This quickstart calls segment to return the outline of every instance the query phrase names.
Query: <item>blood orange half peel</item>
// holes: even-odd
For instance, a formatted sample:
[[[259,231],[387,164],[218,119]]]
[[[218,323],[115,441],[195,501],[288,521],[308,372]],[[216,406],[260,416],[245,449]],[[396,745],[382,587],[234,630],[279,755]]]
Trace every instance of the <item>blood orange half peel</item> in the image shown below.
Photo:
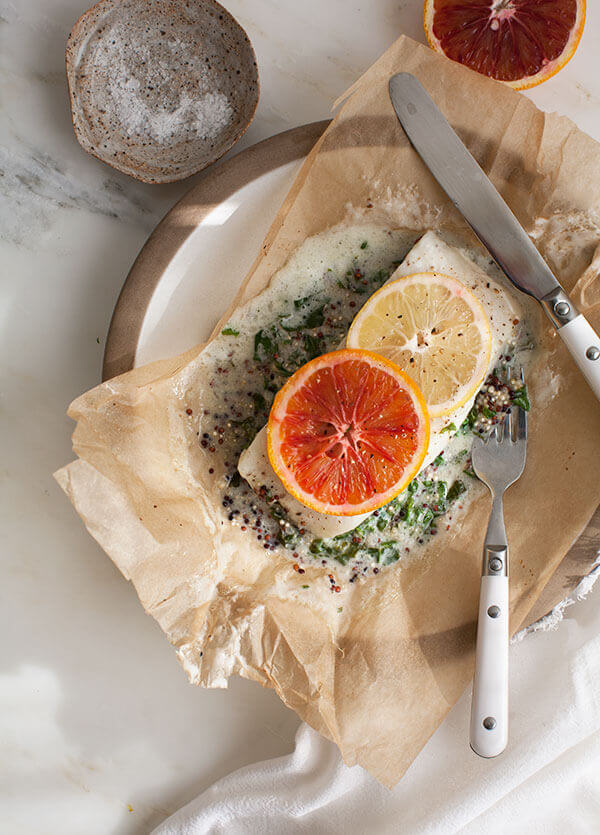
[[[582,36],[586,14],[586,0],[424,0],[424,28],[429,45],[437,52],[482,74],[520,90],[536,86],[556,74],[572,57]]]

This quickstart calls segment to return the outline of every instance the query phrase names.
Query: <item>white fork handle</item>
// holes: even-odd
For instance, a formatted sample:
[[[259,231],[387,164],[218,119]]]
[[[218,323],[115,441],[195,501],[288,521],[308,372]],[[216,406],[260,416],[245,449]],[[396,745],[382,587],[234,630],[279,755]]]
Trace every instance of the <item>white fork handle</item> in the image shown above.
[[[600,400],[600,338],[584,316],[580,314],[559,328],[558,333],[585,377],[596,397]]]
[[[470,744],[474,752],[480,756],[489,758],[499,755],[506,748],[508,736],[508,669],[509,605],[508,576],[482,576],[481,582],[476,651],[476,662],[471,711]]]

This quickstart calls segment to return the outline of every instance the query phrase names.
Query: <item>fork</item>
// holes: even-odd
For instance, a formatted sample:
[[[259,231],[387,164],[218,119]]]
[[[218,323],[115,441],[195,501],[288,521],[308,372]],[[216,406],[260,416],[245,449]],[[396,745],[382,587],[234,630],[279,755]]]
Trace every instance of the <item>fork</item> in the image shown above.
[[[475,474],[489,488],[492,498],[492,507],[484,545],[477,634],[475,670],[470,723],[470,744],[473,751],[480,756],[488,758],[497,756],[506,748],[508,737],[508,660],[509,626],[508,547],[503,514],[503,495],[506,489],[519,479],[525,466],[527,425],[526,412],[514,404],[504,417],[503,422],[496,425],[488,439],[475,438],[472,449],[472,464]],[[524,374],[521,368],[520,377],[524,384]]]

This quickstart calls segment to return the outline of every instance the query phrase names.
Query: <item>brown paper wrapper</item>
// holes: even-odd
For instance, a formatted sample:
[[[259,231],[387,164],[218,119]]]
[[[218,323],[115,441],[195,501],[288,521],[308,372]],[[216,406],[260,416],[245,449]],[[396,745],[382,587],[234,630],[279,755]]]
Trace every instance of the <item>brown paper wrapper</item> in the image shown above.
[[[300,717],[337,744],[347,765],[360,764],[388,787],[396,783],[471,680],[482,545],[490,499],[481,491],[458,526],[432,540],[425,557],[329,595],[298,595],[298,581],[285,554],[265,552],[256,541],[225,522],[184,411],[190,400],[201,405],[208,386],[200,347],[180,357],[135,370],[97,387],[74,402],[69,413],[77,422],[73,446],[79,458],[56,475],[89,530],[126,577],[133,582],[144,607],[160,623],[192,681],[208,687],[226,686],[228,676],[237,673],[272,688]],[[347,218],[350,206],[370,221],[376,215],[397,226],[406,225],[406,217],[394,217],[394,195],[410,192],[415,200],[437,207],[436,226],[465,227],[406,139],[390,104],[386,82],[395,71],[409,71],[420,79],[531,234],[559,278],[596,327],[600,326],[598,198],[600,191],[599,146],[566,119],[538,111],[530,101],[506,87],[479,76],[402,37],[352,87],[338,115],[305,162],[234,305],[258,294],[300,243]],[[591,517],[600,500],[600,407],[549,325],[543,326],[545,368],[529,380],[532,402],[527,466],[523,477],[506,495],[506,517],[511,543],[511,627],[516,631],[558,564]],[[310,566],[302,582],[324,585],[323,568]],[[551,375],[560,391],[552,400],[541,390]]]

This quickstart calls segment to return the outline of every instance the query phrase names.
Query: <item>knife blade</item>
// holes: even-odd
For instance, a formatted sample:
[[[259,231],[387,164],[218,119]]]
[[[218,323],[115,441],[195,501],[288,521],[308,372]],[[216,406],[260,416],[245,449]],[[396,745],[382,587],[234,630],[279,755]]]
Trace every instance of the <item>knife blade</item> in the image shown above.
[[[536,298],[541,304],[599,400],[600,396],[600,338],[568,296],[511,210],[415,76],[408,73],[398,73],[389,80],[389,93],[396,114],[410,142],[439,184],[512,283],[520,290]]]

